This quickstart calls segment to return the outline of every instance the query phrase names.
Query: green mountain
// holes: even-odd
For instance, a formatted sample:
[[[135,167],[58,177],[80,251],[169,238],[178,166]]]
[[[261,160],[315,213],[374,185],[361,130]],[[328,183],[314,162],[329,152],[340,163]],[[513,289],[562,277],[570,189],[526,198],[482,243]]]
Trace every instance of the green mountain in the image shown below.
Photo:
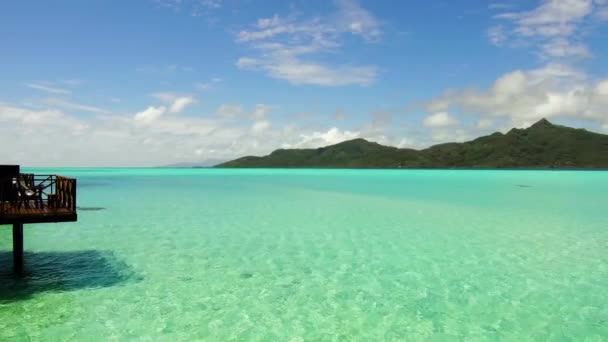
[[[264,157],[249,156],[226,162],[215,166],[229,168],[273,168],[277,167],[292,168],[459,168],[608,168],[608,135],[553,124],[543,119],[525,129],[513,129],[504,134],[498,132],[463,143],[449,143],[436,145],[422,150],[407,149],[385,146],[362,139],[356,139],[317,149],[279,149]]]

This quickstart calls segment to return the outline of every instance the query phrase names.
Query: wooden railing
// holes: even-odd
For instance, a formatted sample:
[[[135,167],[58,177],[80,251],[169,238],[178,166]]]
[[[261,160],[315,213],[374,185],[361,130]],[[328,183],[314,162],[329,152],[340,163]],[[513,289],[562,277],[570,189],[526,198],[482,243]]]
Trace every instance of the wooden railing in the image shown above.
[[[76,211],[76,179],[69,178],[61,176],[56,176],[56,207],[67,208]]]
[[[66,209],[72,212],[76,213],[76,179],[53,175],[22,174],[12,177],[7,177],[0,179],[0,215],[5,214],[13,214],[24,209],[29,209],[33,208],[50,210],[57,209]]]

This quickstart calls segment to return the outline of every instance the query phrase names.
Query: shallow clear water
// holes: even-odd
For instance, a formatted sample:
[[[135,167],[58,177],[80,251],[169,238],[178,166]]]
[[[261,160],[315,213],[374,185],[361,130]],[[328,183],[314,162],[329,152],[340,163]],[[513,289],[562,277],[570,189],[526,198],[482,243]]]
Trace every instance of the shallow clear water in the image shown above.
[[[27,277],[17,281],[10,276],[10,226],[0,227],[0,340],[23,341],[109,340],[174,341],[199,340],[323,341],[434,340],[578,340],[601,341],[608,335],[608,172],[540,171],[294,170],[146,169],[34,169],[79,177],[79,206],[107,208],[99,211],[80,211],[78,223],[26,225]]]

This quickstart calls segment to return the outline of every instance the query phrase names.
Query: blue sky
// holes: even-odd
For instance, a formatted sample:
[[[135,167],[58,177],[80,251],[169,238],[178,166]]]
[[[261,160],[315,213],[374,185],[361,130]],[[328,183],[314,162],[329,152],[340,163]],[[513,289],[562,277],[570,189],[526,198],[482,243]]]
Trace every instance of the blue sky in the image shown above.
[[[265,154],[277,148],[316,147],[360,137],[395,146],[421,148],[437,143],[466,140],[490,132],[529,125],[544,116],[555,122],[608,132],[608,43],[608,0],[471,1],[385,1],[345,0],[321,1],[190,0],[74,1],[5,1],[0,12],[0,144],[11,147],[0,151],[1,161],[36,166],[152,166],[186,162],[210,163],[250,154]],[[39,152],[52,145],[53,153]]]

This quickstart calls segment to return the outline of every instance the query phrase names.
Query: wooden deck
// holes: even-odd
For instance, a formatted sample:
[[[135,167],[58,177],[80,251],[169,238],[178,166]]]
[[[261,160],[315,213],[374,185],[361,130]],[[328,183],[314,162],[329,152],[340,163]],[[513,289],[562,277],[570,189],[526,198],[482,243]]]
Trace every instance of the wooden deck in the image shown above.
[[[21,174],[6,176],[0,180],[0,224],[23,224],[57,222],[72,222],[77,220],[76,205],[76,180],[56,175]]]
[[[67,208],[50,208],[46,207],[40,208],[33,207],[25,208],[17,208],[12,207],[8,208],[4,208],[4,210],[0,216],[0,225],[4,224],[25,223],[23,224],[58,222],[72,222],[77,221],[77,215],[75,211]]]
[[[12,224],[13,246],[13,258],[15,274],[22,275],[24,260],[24,224],[59,222],[70,222],[77,221],[76,192],[76,179],[55,175],[41,175],[20,173],[20,167],[16,165],[0,165],[0,225]]]

